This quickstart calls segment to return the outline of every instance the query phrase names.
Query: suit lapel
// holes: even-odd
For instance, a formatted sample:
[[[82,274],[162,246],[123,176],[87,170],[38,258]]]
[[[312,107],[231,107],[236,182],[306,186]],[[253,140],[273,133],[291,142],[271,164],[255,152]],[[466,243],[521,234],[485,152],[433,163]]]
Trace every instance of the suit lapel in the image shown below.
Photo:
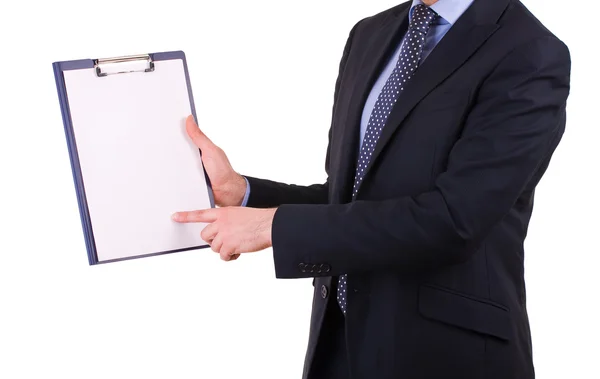
[[[341,166],[339,171],[341,176],[339,183],[343,186],[338,193],[342,194],[341,203],[350,201],[356,166],[358,155],[360,126],[364,105],[373,86],[391,55],[403,37],[408,26],[408,16],[409,6],[407,8],[392,15],[382,25],[378,32],[374,33],[367,42],[368,46],[359,64],[358,72],[355,84],[352,90],[352,96],[350,104],[347,127],[343,130],[342,141],[342,155],[340,160]]]
[[[477,0],[463,15],[438,44],[419,68],[404,90],[393,109],[384,128],[365,172],[365,180],[374,164],[386,145],[411,111],[419,102],[468,60],[499,27],[496,22],[500,14],[499,10],[504,10],[509,0]],[[496,2],[493,7],[489,5]]]

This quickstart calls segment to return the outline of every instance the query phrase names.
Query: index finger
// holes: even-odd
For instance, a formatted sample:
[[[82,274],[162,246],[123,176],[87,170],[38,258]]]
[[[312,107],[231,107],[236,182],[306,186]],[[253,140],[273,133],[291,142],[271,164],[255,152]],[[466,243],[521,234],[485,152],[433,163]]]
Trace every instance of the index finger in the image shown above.
[[[177,212],[172,215],[172,219],[177,222],[182,223],[211,223],[217,220],[218,213],[218,209],[208,209],[204,210],[200,210],[181,212]]]

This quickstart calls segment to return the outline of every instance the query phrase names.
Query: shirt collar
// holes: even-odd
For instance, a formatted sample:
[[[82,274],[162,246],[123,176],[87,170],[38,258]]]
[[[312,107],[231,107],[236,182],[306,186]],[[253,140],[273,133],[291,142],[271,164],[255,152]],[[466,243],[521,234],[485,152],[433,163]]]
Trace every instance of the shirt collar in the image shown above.
[[[440,17],[439,24],[449,24],[453,25],[460,17],[470,6],[474,0],[439,0],[429,8],[433,9]],[[415,6],[419,4],[423,4],[422,0],[413,0],[411,8],[409,14],[409,21],[412,16],[413,11]]]

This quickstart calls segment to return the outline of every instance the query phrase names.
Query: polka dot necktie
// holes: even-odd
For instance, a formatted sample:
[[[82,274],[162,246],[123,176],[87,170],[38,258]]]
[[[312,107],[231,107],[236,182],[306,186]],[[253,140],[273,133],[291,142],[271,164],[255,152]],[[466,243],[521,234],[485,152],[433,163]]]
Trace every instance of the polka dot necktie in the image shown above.
[[[414,7],[412,16],[406,36],[401,49],[399,59],[392,73],[383,88],[376,102],[368,123],[359,156],[355,177],[352,198],[354,200],[363,177],[383,128],[401,92],[418,68],[425,43],[425,38],[437,14],[427,6],[420,4]],[[343,274],[339,278],[337,292],[337,300],[343,313],[346,314],[347,306],[347,275]]]

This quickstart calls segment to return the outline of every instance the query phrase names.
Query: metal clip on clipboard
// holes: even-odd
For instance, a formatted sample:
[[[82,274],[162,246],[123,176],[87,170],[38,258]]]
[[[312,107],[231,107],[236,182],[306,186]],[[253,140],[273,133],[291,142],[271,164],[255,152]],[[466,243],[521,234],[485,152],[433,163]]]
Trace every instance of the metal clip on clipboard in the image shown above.
[[[148,53],[143,55],[138,55],[109,58],[103,58],[94,60],[94,68],[98,77],[103,77],[115,74],[137,72],[150,72],[154,71],[154,63],[151,56]]]

